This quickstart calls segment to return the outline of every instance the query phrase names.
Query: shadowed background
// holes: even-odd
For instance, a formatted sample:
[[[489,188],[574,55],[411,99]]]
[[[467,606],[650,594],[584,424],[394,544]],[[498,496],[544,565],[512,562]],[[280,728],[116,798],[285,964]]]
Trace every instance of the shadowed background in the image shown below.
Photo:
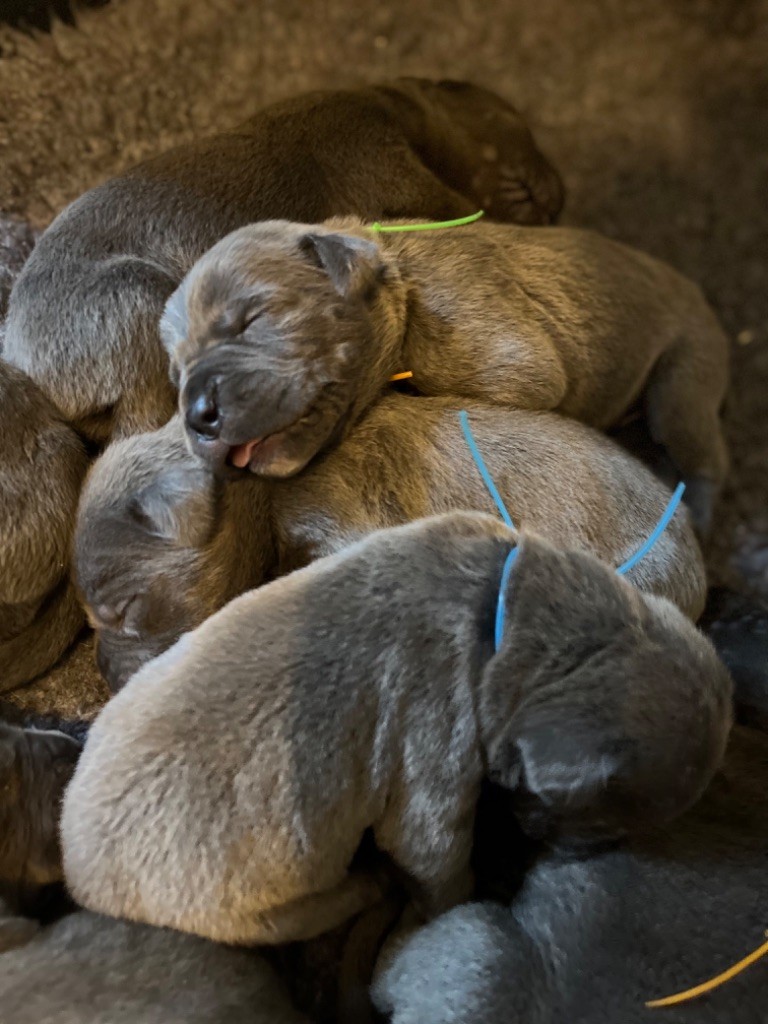
[[[403,0],[382,4],[366,0],[114,0],[106,6],[74,7],[75,27],[53,18],[50,34],[0,25],[0,213],[0,302],[37,229],[84,190],[145,156],[244,119],[263,104],[306,89],[352,85],[402,74],[472,79],[501,93],[525,111],[542,146],[562,173],[569,193],[563,223],[594,228],[667,259],[702,284],[734,340],[733,381],[727,414],[733,466],[709,559],[712,578],[768,593],[768,0]],[[104,697],[85,641],[46,679],[13,697],[27,707],[90,715]],[[58,0],[67,17],[73,6]],[[45,25],[46,15],[26,19]]]

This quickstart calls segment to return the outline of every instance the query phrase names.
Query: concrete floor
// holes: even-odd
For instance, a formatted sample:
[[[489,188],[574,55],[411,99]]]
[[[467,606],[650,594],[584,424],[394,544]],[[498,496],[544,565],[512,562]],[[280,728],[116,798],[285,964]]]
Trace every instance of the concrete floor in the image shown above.
[[[40,225],[87,187],[151,152],[245,117],[260,104],[308,88],[351,84],[402,74],[471,78],[504,94],[527,113],[545,149],[563,173],[569,194],[564,222],[595,228],[667,259],[702,283],[734,339],[733,384],[727,416],[734,464],[709,560],[713,578],[748,585],[768,597],[768,0],[322,0],[114,0],[109,8],[83,13],[78,31],[61,26],[50,36],[28,39],[0,29],[0,209]],[[46,684],[30,689],[24,700],[41,708],[55,699],[70,711],[91,712],[101,699],[86,647],[78,650]]]

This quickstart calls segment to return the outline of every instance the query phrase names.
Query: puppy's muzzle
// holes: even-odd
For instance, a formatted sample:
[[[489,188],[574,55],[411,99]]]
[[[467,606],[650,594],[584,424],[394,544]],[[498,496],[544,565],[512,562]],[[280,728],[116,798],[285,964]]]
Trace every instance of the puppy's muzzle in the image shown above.
[[[191,379],[182,398],[182,403],[185,408],[185,422],[190,430],[206,439],[217,439],[220,435],[223,423],[223,419],[218,398],[218,381],[216,377],[201,376]]]

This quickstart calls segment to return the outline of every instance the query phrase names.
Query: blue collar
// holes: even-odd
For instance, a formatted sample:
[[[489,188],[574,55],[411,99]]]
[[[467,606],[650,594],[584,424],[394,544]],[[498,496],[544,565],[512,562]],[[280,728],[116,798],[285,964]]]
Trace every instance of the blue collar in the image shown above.
[[[502,642],[506,609],[505,595],[512,569],[519,554],[519,547],[515,546],[507,554],[502,571],[497,599],[494,635],[494,651],[498,652]]]
[[[514,530],[514,523],[508,512],[474,439],[466,410],[461,410],[459,414],[460,425],[465,439],[479,472],[505,524]],[[624,575],[630,570],[653,548],[673,517],[682,499],[686,485],[681,481],[676,488],[656,526],[647,539],[629,559],[616,569],[617,575]],[[502,639],[506,607],[505,602],[505,593],[511,571],[519,552],[519,546],[514,546],[507,555],[502,572],[499,592],[497,600],[494,637],[495,643],[495,652],[499,649]]]

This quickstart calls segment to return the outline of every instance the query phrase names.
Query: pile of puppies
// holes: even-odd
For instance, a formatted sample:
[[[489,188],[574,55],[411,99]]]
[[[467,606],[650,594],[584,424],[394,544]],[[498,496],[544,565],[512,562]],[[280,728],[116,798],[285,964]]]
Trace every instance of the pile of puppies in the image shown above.
[[[61,214],[36,245],[10,296],[0,376],[0,393],[11,427],[1,451],[0,689],[18,687],[51,666],[72,642],[87,616],[98,637],[97,662],[116,696],[97,717],[72,779],[75,741],[10,725],[0,741],[9,794],[0,809],[15,840],[0,848],[6,918],[0,921],[0,942],[17,948],[0,1000],[15,1007],[51,959],[70,973],[73,949],[99,950],[98,967],[112,978],[76,1020],[97,1020],[129,973],[153,965],[125,1020],[144,1020],[157,978],[167,978],[167,1002],[189,996],[183,1020],[298,1020],[266,961],[201,940],[268,947],[312,939],[380,908],[405,906],[373,988],[379,1008],[401,1022],[449,1019],[424,1004],[410,973],[435,935],[460,934],[475,887],[472,864],[478,802],[488,782],[510,797],[505,812],[531,837],[564,855],[665,825],[697,802],[722,762],[731,725],[731,679],[695,623],[703,608],[707,583],[700,549],[728,463],[718,415],[727,385],[727,340],[697,287],[657,260],[587,232],[550,227],[562,203],[561,183],[514,108],[485,90],[462,83],[407,79],[354,92],[317,93],[268,108],[234,131],[173,151],[89,192]],[[688,498],[647,556],[617,575],[658,522],[671,494],[664,483],[603,433],[642,412]],[[62,878],[81,907],[28,943],[27,892]],[[55,986],[6,1021],[61,1019]],[[522,532],[498,520],[487,471]],[[462,433],[460,411],[468,412],[473,436]]]

